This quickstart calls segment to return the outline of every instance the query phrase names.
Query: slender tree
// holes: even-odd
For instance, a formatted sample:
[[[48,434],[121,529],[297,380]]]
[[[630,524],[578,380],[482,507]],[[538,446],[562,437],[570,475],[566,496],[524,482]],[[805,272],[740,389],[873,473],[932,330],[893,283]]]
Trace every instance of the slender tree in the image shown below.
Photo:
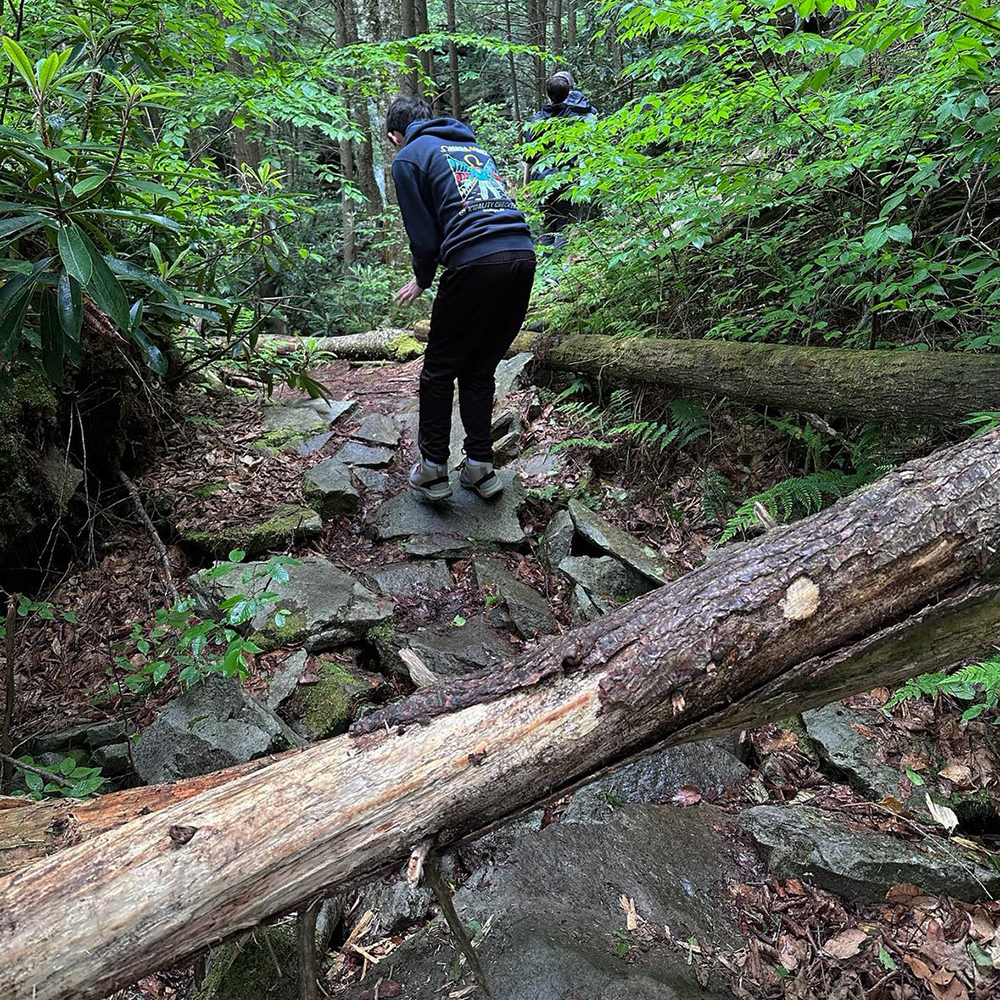
[[[448,42],[449,76],[450,99],[452,116],[456,118],[460,118],[461,106],[458,55],[457,46],[453,39]],[[457,24],[455,0],[447,0],[446,4],[447,26],[448,33],[455,33]]]

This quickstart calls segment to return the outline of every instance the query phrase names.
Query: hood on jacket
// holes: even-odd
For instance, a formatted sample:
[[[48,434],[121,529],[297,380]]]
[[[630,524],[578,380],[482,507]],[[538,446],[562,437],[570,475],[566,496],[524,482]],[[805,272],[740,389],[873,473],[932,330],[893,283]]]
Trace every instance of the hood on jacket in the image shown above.
[[[534,117],[533,121],[555,117],[584,116],[596,114],[596,110],[580,90],[572,90],[564,101],[554,103],[550,102],[545,104],[539,113]]]
[[[459,120],[449,117],[441,117],[434,119],[425,119],[412,122],[406,129],[404,146],[417,138],[427,135],[448,141],[463,142],[475,142],[476,137],[470,128]]]

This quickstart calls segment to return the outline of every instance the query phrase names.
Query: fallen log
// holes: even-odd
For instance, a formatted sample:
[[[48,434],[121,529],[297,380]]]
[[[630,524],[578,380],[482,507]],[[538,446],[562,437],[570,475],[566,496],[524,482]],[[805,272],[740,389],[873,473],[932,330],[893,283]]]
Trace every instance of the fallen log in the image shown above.
[[[308,338],[309,347],[319,351],[329,352],[344,360],[378,360],[401,361],[409,360],[423,353],[423,345],[418,341],[425,340],[409,329],[381,329],[362,333],[331,337]],[[290,336],[272,335],[261,335],[258,343],[276,350],[279,355],[289,355],[303,351],[307,339]]]
[[[402,865],[414,845],[432,837],[437,850],[483,830],[660,744],[691,739],[825,701],[975,655],[997,640],[1000,598],[988,579],[1000,566],[1000,435],[999,430],[912,463],[820,514],[770,533],[585,627],[530,648],[507,669],[425,689],[365,720],[353,735],[339,737],[36,862],[0,880],[0,996],[16,999],[98,998],[156,968],[171,965],[220,938],[290,909],[318,892],[365,881],[389,866]]]
[[[773,406],[779,409],[874,421],[944,423],[960,420],[974,412],[1000,410],[1000,359],[999,355],[809,347],[702,340],[623,338],[595,335],[561,336],[524,330],[514,342],[511,352],[532,351],[540,365],[546,369],[663,387],[677,393],[725,397],[744,404]],[[424,320],[414,328],[425,339],[430,325]]]
[[[5,875],[57,850],[80,843],[124,824],[134,818],[151,814],[244,775],[257,771],[284,757],[302,752],[296,748],[283,754],[260,758],[232,768],[173,783],[138,787],[85,800],[53,799],[37,802],[20,797],[0,797],[0,876]]]

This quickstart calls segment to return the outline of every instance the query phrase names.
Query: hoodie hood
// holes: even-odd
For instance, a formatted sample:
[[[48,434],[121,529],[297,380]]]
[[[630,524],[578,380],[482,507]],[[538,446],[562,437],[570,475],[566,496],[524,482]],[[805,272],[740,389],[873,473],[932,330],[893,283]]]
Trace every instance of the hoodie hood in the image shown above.
[[[596,110],[580,90],[572,90],[564,101],[545,104],[534,120],[545,119],[554,117],[585,116],[596,114]]]
[[[471,129],[459,120],[449,117],[413,121],[408,127],[405,133],[405,145],[422,136],[427,136],[448,141],[469,143],[475,141],[475,136]]]

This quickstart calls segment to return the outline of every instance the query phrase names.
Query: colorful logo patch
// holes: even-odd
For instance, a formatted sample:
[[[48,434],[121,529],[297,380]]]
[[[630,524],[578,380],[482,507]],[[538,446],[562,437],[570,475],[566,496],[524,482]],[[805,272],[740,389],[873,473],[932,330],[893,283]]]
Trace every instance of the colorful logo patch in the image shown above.
[[[492,156],[477,146],[463,145],[441,145],[441,152],[446,157],[463,204],[463,214],[475,210],[496,212],[514,209],[516,205],[507,193]]]

